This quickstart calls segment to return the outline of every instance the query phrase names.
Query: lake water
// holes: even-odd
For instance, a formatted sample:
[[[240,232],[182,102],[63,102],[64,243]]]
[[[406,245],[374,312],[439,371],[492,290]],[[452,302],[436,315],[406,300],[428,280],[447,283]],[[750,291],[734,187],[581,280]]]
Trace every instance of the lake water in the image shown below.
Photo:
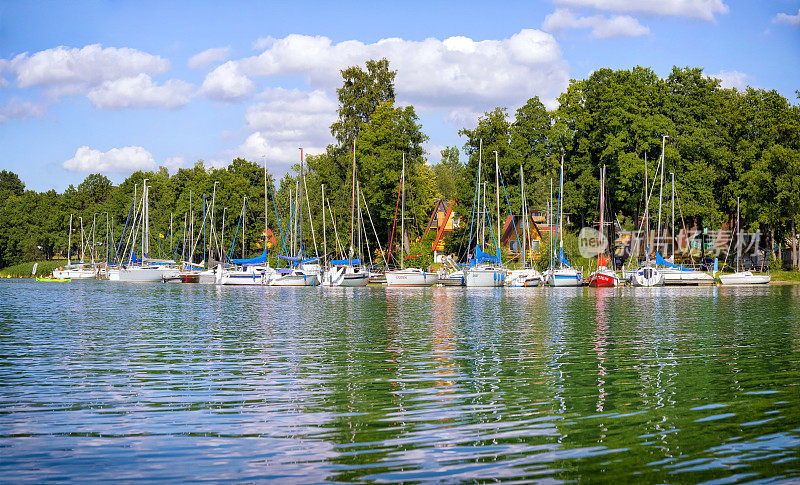
[[[511,480],[551,482],[578,480],[721,483],[800,480],[800,286],[717,288],[555,288],[467,290],[456,288],[404,289],[242,288],[171,284],[132,284],[104,282],[38,283],[28,280],[0,280],[0,480],[6,482],[60,480],[221,480],[290,482]]]

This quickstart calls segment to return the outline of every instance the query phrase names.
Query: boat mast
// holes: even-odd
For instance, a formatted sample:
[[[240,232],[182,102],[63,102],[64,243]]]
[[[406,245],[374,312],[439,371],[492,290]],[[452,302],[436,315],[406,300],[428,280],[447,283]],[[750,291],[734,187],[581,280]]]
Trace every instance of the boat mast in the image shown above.
[[[485,203],[485,189],[484,192],[484,197],[481,196],[481,184],[480,180],[481,176],[482,158],[482,139],[479,140],[479,160],[477,176],[478,199],[476,203],[478,207],[477,213],[478,217],[476,240],[476,246],[479,237],[482,245],[483,245],[484,240],[482,228],[483,227],[485,204],[481,205],[483,199]]]
[[[401,208],[401,256],[400,260],[401,266],[401,270],[404,269],[404,246],[405,242],[404,223],[405,196],[405,153],[403,153],[402,163],[401,180],[402,199]]]
[[[322,199],[321,197],[322,205],[323,229],[322,240],[323,238],[323,263],[326,267],[327,263],[327,240],[326,223],[325,200],[325,185],[321,183],[321,187]]]
[[[662,146],[660,178],[659,199],[659,205],[658,224],[656,234],[660,237],[662,230],[661,226],[662,204],[663,184],[665,165],[665,141],[668,136],[666,135],[662,135]]]
[[[528,238],[527,237],[528,223],[527,214],[527,209],[525,195],[524,173],[523,170],[522,165],[520,165],[521,194],[521,207],[523,222],[523,240],[522,244],[523,258],[523,267],[527,267],[526,257],[527,247]]]
[[[350,243],[350,250],[349,254],[352,259],[353,253],[353,242],[354,220],[354,209],[356,190],[356,152],[355,154],[356,146],[356,140],[354,137],[353,144],[353,161],[352,165],[351,194],[351,220]]]
[[[357,225],[358,235],[357,242],[358,240],[357,249],[357,255],[359,260],[361,259],[362,239],[362,233],[361,206],[359,202],[357,213],[358,220]],[[356,186],[356,193],[360,200],[361,191],[360,193],[360,185],[357,181]],[[351,265],[352,267],[352,261],[350,261]],[[358,262],[361,263],[361,261]]]
[[[736,236],[737,244],[736,248],[737,252],[736,269],[737,274],[739,271],[739,261],[741,256],[740,231],[740,199],[741,198],[737,197],[737,225]]]
[[[96,246],[95,241],[95,235],[96,217],[97,213],[93,213],[92,235],[92,240],[91,261],[93,266],[95,263],[95,250]]]
[[[500,186],[499,179],[499,168],[498,153],[496,150],[494,151],[496,164],[496,200],[497,226],[496,239],[495,243],[496,247],[496,251],[498,255],[498,260],[499,262],[500,248],[500,207],[499,190]]]
[[[559,264],[560,268],[563,268],[563,263],[561,260],[561,253],[563,250],[563,167],[564,155],[562,151],[560,172],[559,193],[559,213],[558,217],[559,223]]]
[[[551,260],[550,269],[554,268],[555,254],[555,241],[552,236],[553,208],[553,180],[551,176],[550,181],[550,196],[548,202],[548,226],[550,235],[549,240],[549,247],[551,255]]]
[[[106,260],[106,265],[108,266],[110,254],[109,239],[109,214],[110,213],[106,212],[106,235],[105,244],[107,249]]]
[[[267,161],[265,157],[264,162],[264,252],[267,253],[267,240],[270,238],[267,234],[267,217],[269,214],[269,210],[267,210],[267,205],[269,202],[269,198],[267,195]],[[224,231],[225,227],[223,226],[222,230]]]
[[[216,186],[220,181],[215,181],[213,185],[212,194],[212,198],[210,218],[210,233],[214,235],[214,240],[216,240],[216,233],[214,223],[214,215]],[[210,263],[212,252],[210,247],[208,249],[208,257],[203,259],[207,260],[205,261],[208,266]],[[209,247],[212,242],[209,237]]]
[[[600,224],[599,228],[600,238],[601,245],[603,240],[604,234],[604,197],[605,193],[604,189],[605,181],[605,165],[603,165],[601,171],[600,200]],[[598,269],[600,266],[600,252],[598,252]]]
[[[674,172],[670,172],[672,181],[671,188],[671,234],[672,256],[672,262],[675,263],[675,248],[677,240],[674,233],[675,229],[675,213],[674,209],[675,197],[675,176]]]
[[[72,212],[70,215],[70,219],[68,237],[68,264],[66,265],[70,266],[71,264],[71,237],[72,227],[73,215]]]
[[[80,231],[81,249],[81,253],[80,262],[83,263],[84,261],[84,251],[85,247],[84,230],[83,225],[82,216],[79,216],[80,226]]]
[[[301,259],[305,258],[305,253],[302,240],[304,226],[303,224],[302,201],[303,199],[299,192],[302,190],[301,182],[304,178],[303,148],[299,148],[300,152],[300,176],[297,182],[297,186],[296,197],[298,202],[296,207],[297,211],[298,239],[298,248],[301,254],[300,255]]]
[[[644,156],[644,198],[645,202],[643,218],[644,218],[645,234],[645,254],[646,260],[648,263],[650,259],[649,244],[649,207],[648,184],[648,173],[647,154],[645,151]]]

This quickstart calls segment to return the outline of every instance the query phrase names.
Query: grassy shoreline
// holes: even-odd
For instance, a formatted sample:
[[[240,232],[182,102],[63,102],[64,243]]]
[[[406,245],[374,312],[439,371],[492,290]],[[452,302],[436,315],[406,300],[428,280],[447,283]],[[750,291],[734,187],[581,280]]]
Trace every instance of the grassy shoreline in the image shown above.
[[[67,264],[67,260],[49,260],[34,262],[28,262],[15,265],[0,269],[0,277],[6,278],[9,277],[30,278],[36,276],[36,277],[47,276],[51,274],[54,269]],[[34,264],[38,264],[35,276],[32,274]]]

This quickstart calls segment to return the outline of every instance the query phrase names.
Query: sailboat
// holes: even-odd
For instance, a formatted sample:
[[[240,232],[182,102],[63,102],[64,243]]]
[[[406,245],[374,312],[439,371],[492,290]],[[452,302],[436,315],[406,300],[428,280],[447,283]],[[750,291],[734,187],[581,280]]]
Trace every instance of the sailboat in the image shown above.
[[[552,267],[545,272],[544,276],[546,284],[552,287],[576,287],[582,285],[582,274],[570,265],[564,254],[563,247],[563,168],[564,156],[562,152],[560,171],[559,188],[558,230],[559,236],[559,255],[558,259],[559,265],[557,269],[553,263]]]
[[[646,245],[645,251],[646,255],[646,259],[645,263],[627,274],[623,267],[623,275],[626,280],[630,282],[631,286],[638,287],[657,287],[664,286],[664,276],[660,270],[650,261],[650,248]],[[648,187],[647,159],[645,154],[644,193],[645,206],[639,230],[644,226],[644,234],[649,235],[649,207],[651,191]]]
[[[497,255],[492,255],[483,251],[476,241],[474,256],[465,272],[464,281],[466,287],[495,287],[504,286],[507,273],[501,262],[499,240],[500,236],[499,219],[499,165],[496,154],[497,215],[497,232],[494,242],[497,249]],[[478,209],[476,213],[482,215],[477,217],[477,228],[479,234],[485,234],[486,221],[489,217],[485,202],[486,184],[483,184],[483,197],[480,197],[482,156],[482,139],[479,145],[479,160],[476,184],[476,207],[482,205],[482,210]]]
[[[171,260],[149,258],[150,252],[149,242],[150,238],[149,223],[149,187],[146,179],[144,179],[142,195],[141,211],[139,215],[139,228],[141,232],[141,259],[136,258],[134,252],[138,230],[132,231],[131,251],[128,255],[128,262],[114,269],[109,269],[109,280],[114,281],[141,282],[161,282],[165,278],[175,278],[179,273],[179,269],[174,266],[175,262]]]
[[[708,273],[695,269],[677,265],[673,262],[667,261],[657,249],[655,252],[655,261],[659,272],[664,276],[664,285],[676,285],[693,286],[714,284],[714,278]],[[659,196],[659,214],[657,232],[661,233],[661,194],[663,190],[663,180],[665,165],[665,141],[668,136],[663,134],[662,139],[661,172],[660,170],[661,178]],[[674,255],[675,242],[673,229],[673,261],[675,260]],[[673,201],[675,196],[674,183],[674,176],[672,193]],[[674,208],[673,210],[673,228],[674,226]]]
[[[741,257],[741,249],[740,214],[739,199],[737,196],[737,244],[736,246],[737,250],[736,271],[731,274],[718,274],[717,278],[722,285],[748,285],[767,284],[772,280],[770,274],[754,274],[750,271],[739,271],[739,264]]]
[[[275,269],[271,267],[267,261],[268,248],[266,243],[269,232],[268,225],[268,209],[269,191],[267,183],[267,169],[265,160],[264,165],[264,191],[265,203],[264,250],[262,254],[252,258],[229,259],[230,264],[227,268],[219,265],[213,270],[217,285],[237,285],[258,286],[267,285],[275,274]],[[242,209],[242,221],[245,221],[246,199]],[[244,236],[244,227],[241,232]]]
[[[530,222],[527,210],[527,205],[525,197],[525,190],[524,173],[521,165],[520,172],[522,216],[523,225],[522,229],[523,237],[521,252],[523,259],[523,268],[508,271],[507,275],[506,282],[509,287],[535,287],[540,285],[542,281],[542,276],[535,268],[527,266],[527,262],[528,244],[530,243],[529,228]],[[512,215],[512,224],[513,222],[513,213]]]
[[[619,286],[619,277],[615,271],[606,266],[610,260],[604,253],[598,253],[597,263],[598,265],[596,271],[591,274],[588,279],[588,285],[592,287],[614,287]],[[601,242],[600,247],[603,247],[602,242],[605,237],[604,224],[605,183],[605,164],[601,172],[600,195],[600,226],[599,235]]]
[[[304,258],[296,254],[304,255],[304,248],[302,239],[302,205],[303,201],[300,195],[301,187],[305,189],[305,181],[303,161],[303,152],[301,147],[300,158],[300,175],[295,193],[296,201],[294,205],[295,209],[289,225],[295,225],[291,231],[292,237],[296,237],[296,242],[299,247],[294,256],[279,255],[278,258],[288,262],[291,267],[276,269],[274,274],[267,284],[271,286],[316,286],[320,284],[322,275],[322,269],[318,262],[320,257]],[[313,224],[306,190],[302,190],[305,196],[314,247],[316,253],[316,245]]]
[[[329,287],[339,286],[344,287],[360,287],[368,285],[370,274],[361,264],[361,242],[362,226],[360,196],[360,189],[356,182],[356,162],[355,147],[356,142],[354,139],[353,144],[352,185],[351,210],[350,259],[329,260],[329,266],[324,272],[322,278],[322,285]],[[358,234],[358,258],[353,259],[354,250],[353,243],[355,226],[357,226]],[[327,257],[327,239],[324,234],[326,230],[323,225],[323,239],[325,246],[324,252]],[[356,214],[355,206],[358,201],[358,224],[355,223]],[[324,186],[323,189],[323,224],[325,223],[324,198]]]
[[[71,241],[73,214],[70,214],[70,218],[68,238],[68,255],[66,267],[60,268],[52,272],[53,278],[61,280],[72,279],[87,279],[96,278],[98,270],[91,265],[83,262],[83,230],[82,217],[81,221],[81,262],[73,264],[71,261]]]
[[[422,287],[433,286],[438,283],[438,277],[437,273],[425,271],[419,268],[404,268],[404,261],[405,231],[404,229],[405,209],[405,158],[403,153],[403,161],[401,175],[401,189],[402,193],[401,216],[401,244],[400,269],[385,272],[386,285],[391,287],[398,286],[407,286]]]

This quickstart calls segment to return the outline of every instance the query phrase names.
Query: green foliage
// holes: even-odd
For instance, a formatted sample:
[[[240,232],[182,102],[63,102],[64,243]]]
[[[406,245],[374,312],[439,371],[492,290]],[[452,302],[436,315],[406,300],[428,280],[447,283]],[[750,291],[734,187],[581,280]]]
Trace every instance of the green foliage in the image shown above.
[[[475,125],[459,131],[465,142],[462,150],[446,146],[437,165],[427,165],[423,144],[428,140],[413,106],[395,106],[395,73],[385,58],[343,70],[337,121],[330,127],[336,141],[321,153],[308,156],[302,174],[299,164],[278,183],[268,176],[274,199],[267,216],[279,253],[287,234],[290,209],[298,191],[303,195],[303,231],[307,254],[313,254],[312,231],[320,254],[325,240],[331,254],[335,253],[335,231],[346,249],[350,241],[354,157],[356,178],[384,249],[394,224],[403,158],[406,162],[406,228],[412,242],[424,233],[436,198],[456,199],[462,226],[445,238],[445,250],[463,257],[472,246],[468,240],[480,156],[482,182],[487,182],[486,203],[493,220],[497,211],[495,158],[505,187],[500,194],[501,218],[522,208],[521,178],[524,172],[526,200],[530,209],[545,209],[552,180],[557,198],[560,157],[565,159],[564,210],[571,222],[570,231],[596,223],[599,213],[599,172],[607,166],[607,215],[633,229],[644,210],[644,172],[655,189],[649,208],[652,218],[657,220],[659,185],[653,183],[664,143],[665,176],[664,201],[669,200],[671,173],[675,173],[678,225],[717,228],[733,219],[740,196],[743,229],[768,235],[761,240],[768,249],[784,244],[800,225],[800,108],[772,89],[721,89],[716,79],[705,77],[699,68],[676,68],[664,79],[646,67],[625,70],[599,69],[583,80],[572,80],[550,111],[534,96],[511,115],[501,106],[482,114]],[[116,188],[103,175],[91,174],[78,187],[70,186],[62,193],[28,191],[15,173],[0,170],[0,267],[88,249],[77,222],[82,218],[89,237],[93,220],[97,253],[104,255],[106,214],[117,245],[135,195],[140,196],[145,178],[150,186],[151,256],[173,257],[192,252],[183,227],[194,223],[197,262],[202,258],[203,196],[208,207],[214,199],[216,237],[228,252],[235,236],[234,256],[251,256],[262,251],[264,224],[263,167],[238,157],[226,168],[208,169],[202,161],[171,176],[165,169],[134,173]],[[564,248],[574,265],[583,266],[571,235],[567,235]],[[67,248],[69,215],[74,213],[72,247]],[[326,232],[322,234],[322,184],[325,188]],[[550,261],[545,241],[540,265]],[[215,238],[207,229],[206,243]],[[367,223],[369,238],[376,237]],[[399,244],[399,223],[394,240]]]
[[[343,79],[343,86],[336,91],[339,102],[338,114],[339,118],[331,127],[331,132],[341,147],[349,145],[371,118],[378,106],[385,102],[393,103],[395,98],[394,81],[397,72],[389,70],[389,62],[385,58],[380,60],[369,60],[366,64],[366,72],[358,66],[349,67],[341,71]]]

